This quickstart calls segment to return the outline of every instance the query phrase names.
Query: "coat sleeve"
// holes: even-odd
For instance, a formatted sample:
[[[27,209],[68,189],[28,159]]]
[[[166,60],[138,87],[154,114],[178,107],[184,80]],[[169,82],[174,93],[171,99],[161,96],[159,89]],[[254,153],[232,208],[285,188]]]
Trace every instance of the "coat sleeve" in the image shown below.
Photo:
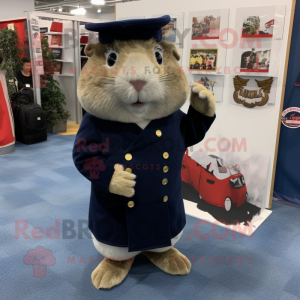
[[[195,110],[190,104],[189,109],[187,114],[179,110],[181,119],[180,125],[181,133],[183,134],[185,142],[185,146],[186,148],[194,145],[200,142],[204,139],[206,133],[216,118],[216,114],[212,117],[207,116]]]
[[[109,193],[109,185],[114,172],[114,164],[104,158],[103,159],[101,144],[105,143],[106,141],[100,138],[95,126],[93,122],[93,116],[89,114],[86,114],[83,119],[81,123],[80,128],[76,136],[73,149],[73,160],[76,167],[81,174],[94,184],[96,185],[105,192]]]

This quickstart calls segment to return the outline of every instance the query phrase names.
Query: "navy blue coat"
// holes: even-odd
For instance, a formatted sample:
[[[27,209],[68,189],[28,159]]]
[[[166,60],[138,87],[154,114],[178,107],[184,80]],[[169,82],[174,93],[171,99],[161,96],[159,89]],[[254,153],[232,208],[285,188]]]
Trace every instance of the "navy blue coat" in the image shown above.
[[[136,251],[171,246],[171,239],[181,232],[186,222],[182,193],[181,168],[182,161],[186,148],[199,143],[204,137],[215,118],[203,115],[190,106],[187,115],[180,110],[166,117],[151,121],[143,131],[136,123],[125,123],[103,120],[89,114],[85,114],[76,137],[73,150],[74,163],[81,174],[91,181],[91,192],[89,214],[89,228],[98,241],[109,245],[121,247],[128,247],[130,251]],[[131,168],[136,177],[135,195],[130,198],[109,193],[109,184],[113,175],[115,164],[120,164],[127,168]],[[158,129],[162,134],[157,133]]]

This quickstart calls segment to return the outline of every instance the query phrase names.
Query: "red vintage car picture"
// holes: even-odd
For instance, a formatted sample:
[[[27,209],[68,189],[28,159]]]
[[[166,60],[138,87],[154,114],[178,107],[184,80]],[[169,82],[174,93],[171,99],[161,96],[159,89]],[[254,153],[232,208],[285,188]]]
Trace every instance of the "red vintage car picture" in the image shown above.
[[[219,157],[212,155],[207,156],[198,151],[193,153],[192,157],[188,156],[188,148],[183,158],[181,175],[183,181],[193,186],[196,191],[198,191],[200,199],[202,199],[206,202],[215,206],[222,207],[227,211],[231,210],[233,206],[238,207],[242,205],[247,199],[247,190],[243,174],[239,173],[233,174],[226,163]]]

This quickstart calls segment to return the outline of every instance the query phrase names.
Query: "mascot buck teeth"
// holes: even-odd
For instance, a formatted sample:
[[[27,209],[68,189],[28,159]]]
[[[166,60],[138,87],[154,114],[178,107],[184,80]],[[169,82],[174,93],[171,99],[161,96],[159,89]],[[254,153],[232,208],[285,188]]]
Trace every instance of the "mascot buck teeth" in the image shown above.
[[[174,44],[162,40],[162,28],[171,21],[170,15],[159,18],[121,21],[105,23],[86,24],[86,30],[99,32],[99,43],[86,45],[85,53],[89,58],[81,73],[78,84],[78,96],[82,107],[88,112],[84,116],[74,144],[73,155],[74,162],[79,172],[91,182],[91,191],[89,213],[89,226],[95,248],[105,257],[92,273],[91,277],[94,287],[98,289],[108,289],[121,283],[127,275],[136,255],[141,253],[164,272],[174,275],[184,275],[190,272],[191,262],[173,246],[180,240],[186,221],[181,186],[181,165],[186,148],[201,142],[215,119],[215,101],[213,96],[204,86],[192,82],[189,111],[186,115],[180,109],[187,99],[189,92],[187,77],[179,66],[180,55]]]

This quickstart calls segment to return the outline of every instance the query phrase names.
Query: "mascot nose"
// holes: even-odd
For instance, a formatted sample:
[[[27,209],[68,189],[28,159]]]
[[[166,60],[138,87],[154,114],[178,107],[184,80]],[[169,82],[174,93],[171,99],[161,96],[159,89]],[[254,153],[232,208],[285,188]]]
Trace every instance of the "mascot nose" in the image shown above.
[[[138,80],[134,81],[130,81],[130,82],[133,86],[137,92],[140,92],[145,84],[146,84],[146,82],[141,80]]]

